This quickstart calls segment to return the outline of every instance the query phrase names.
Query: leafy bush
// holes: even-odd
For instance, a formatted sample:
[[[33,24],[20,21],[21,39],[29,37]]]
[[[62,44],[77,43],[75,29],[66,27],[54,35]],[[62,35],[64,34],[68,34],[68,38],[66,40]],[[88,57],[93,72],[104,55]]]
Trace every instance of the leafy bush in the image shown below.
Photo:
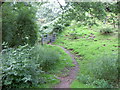
[[[93,82],[92,81],[92,85],[94,85],[98,88],[112,88],[113,86],[108,83],[108,82],[103,79],[99,80],[100,79],[96,80]]]
[[[44,77],[41,76],[44,71],[43,70],[47,71],[51,69],[59,59],[59,57],[56,52],[49,48],[45,48],[35,45],[37,46],[32,47],[24,46],[20,46],[20,47],[16,49],[8,48],[10,49],[5,49],[1,52],[3,53],[2,58],[2,62],[3,66],[2,68],[3,74],[2,78],[3,88],[20,88],[37,87],[37,85],[45,82],[44,79],[45,81]]]
[[[101,29],[100,28],[100,33],[103,34],[108,34],[113,33],[112,28],[106,27]]]
[[[95,80],[88,75],[86,75],[80,74],[80,75],[77,79],[81,82],[85,84],[89,84],[93,82]]]
[[[2,76],[3,84],[3,88],[10,88],[15,87],[13,88],[23,87],[21,88],[28,86],[28,87],[33,85],[37,85],[39,82],[41,71],[41,69],[38,69],[38,65],[35,62],[35,60],[32,60],[30,56],[31,49],[29,48],[24,49],[24,47],[21,47],[17,49],[8,49],[3,51],[4,55],[3,53],[2,58],[3,68],[2,66],[3,74],[3,78]]]
[[[53,49],[49,48],[45,47],[47,48],[43,48],[42,46],[38,46],[34,47],[34,48],[32,52],[32,56],[34,60],[35,58],[36,62],[40,63],[40,68],[41,66],[42,70],[47,71],[54,68],[54,65],[59,62],[59,54],[55,51]]]
[[[25,3],[21,2],[13,4],[15,3],[12,2],[7,2],[3,4],[2,9],[3,13],[2,11],[2,30],[3,28],[2,33],[2,42],[7,42],[9,47],[15,47],[21,45],[29,44],[30,45],[34,45],[37,39],[37,29],[38,31],[37,25],[35,21],[36,17],[36,11],[33,6],[30,5],[32,4],[25,5]]]
[[[68,20],[64,19],[66,18],[60,18],[62,17],[59,18],[54,22],[53,27],[54,27],[53,30],[54,31],[58,33],[61,33],[65,27],[70,26],[70,22],[72,21]]]
[[[88,75],[85,75],[81,74],[77,79],[84,84],[87,84],[92,85],[97,87],[95,88],[111,88],[113,86],[111,85],[106,81],[103,79],[100,80],[98,79],[93,78]]]
[[[52,25],[54,26],[53,31],[59,33],[63,31],[64,27],[62,24],[54,24],[56,25]]]

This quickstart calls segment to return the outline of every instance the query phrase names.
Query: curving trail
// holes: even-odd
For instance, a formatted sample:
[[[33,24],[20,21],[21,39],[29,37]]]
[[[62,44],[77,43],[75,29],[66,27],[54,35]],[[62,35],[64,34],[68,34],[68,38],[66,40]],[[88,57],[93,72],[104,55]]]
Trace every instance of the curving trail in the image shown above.
[[[70,85],[75,78],[76,78],[77,74],[77,73],[79,70],[79,66],[75,58],[77,56],[74,56],[74,55],[70,53],[70,51],[61,46],[57,45],[51,45],[53,46],[57,46],[61,48],[69,55],[70,55],[71,59],[72,57],[73,63],[75,66],[68,69],[70,70],[70,71],[68,75],[64,77],[58,77],[59,80],[60,78],[60,83],[53,88],[70,88]]]

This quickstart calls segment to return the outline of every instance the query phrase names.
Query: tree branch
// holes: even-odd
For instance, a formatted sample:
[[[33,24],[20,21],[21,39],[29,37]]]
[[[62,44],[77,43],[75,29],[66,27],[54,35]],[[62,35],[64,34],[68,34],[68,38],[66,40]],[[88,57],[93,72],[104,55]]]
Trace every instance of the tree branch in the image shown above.
[[[59,4],[61,9],[64,10],[63,6],[60,4],[59,0],[57,0],[58,4]]]

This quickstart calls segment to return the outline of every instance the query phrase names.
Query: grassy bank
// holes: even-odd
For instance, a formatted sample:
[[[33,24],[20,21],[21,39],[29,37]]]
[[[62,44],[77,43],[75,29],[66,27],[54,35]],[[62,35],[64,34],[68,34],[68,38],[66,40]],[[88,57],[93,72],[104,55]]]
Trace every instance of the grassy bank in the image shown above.
[[[112,26],[107,27],[103,25],[98,26],[94,26],[91,28],[89,28],[85,26],[81,26],[73,25],[74,26],[67,27],[65,31],[60,35],[55,43],[65,47],[66,48],[70,50],[71,50],[71,52],[77,55],[77,60],[80,66],[80,70],[77,79],[71,84],[71,88],[77,87],[75,88],[92,87],[105,88],[114,87],[118,87],[118,66],[117,62],[118,58],[118,38],[117,33],[118,35],[117,29],[110,27]],[[109,30],[112,30],[112,32],[109,32]],[[108,31],[106,34],[106,30]]]
[[[45,83],[41,85],[40,84],[40,88],[51,88],[55,86],[56,84],[60,83],[59,79],[57,78],[60,76],[65,76],[69,73],[69,69],[68,71],[67,67],[75,66],[74,65],[72,62],[72,61],[71,57],[67,54],[66,53],[64,50],[57,46],[46,45],[43,47],[47,47],[52,49],[53,50],[58,52],[59,53],[59,57],[60,61],[55,65],[54,69],[51,70],[42,76],[46,78],[46,83]]]

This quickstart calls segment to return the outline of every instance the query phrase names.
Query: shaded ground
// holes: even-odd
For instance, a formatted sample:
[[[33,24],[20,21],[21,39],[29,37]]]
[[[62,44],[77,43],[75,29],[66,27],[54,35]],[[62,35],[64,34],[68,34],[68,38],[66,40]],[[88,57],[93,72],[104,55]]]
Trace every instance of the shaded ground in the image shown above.
[[[71,59],[72,57],[73,63],[75,66],[74,67],[70,67],[69,69],[70,71],[68,75],[63,77],[58,77],[59,80],[60,78],[60,83],[53,88],[70,88],[70,85],[75,78],[76,78],[77,74],[77,73],[79,70],[79,66],[75,58],[77,56],[75,56],[69,52],[70,51],[66,49],[61,46],[56,45],[54,45],[59,47],[62,48],[69,56],[70,54]],[[53,44],[52,46],[54,46]]]

